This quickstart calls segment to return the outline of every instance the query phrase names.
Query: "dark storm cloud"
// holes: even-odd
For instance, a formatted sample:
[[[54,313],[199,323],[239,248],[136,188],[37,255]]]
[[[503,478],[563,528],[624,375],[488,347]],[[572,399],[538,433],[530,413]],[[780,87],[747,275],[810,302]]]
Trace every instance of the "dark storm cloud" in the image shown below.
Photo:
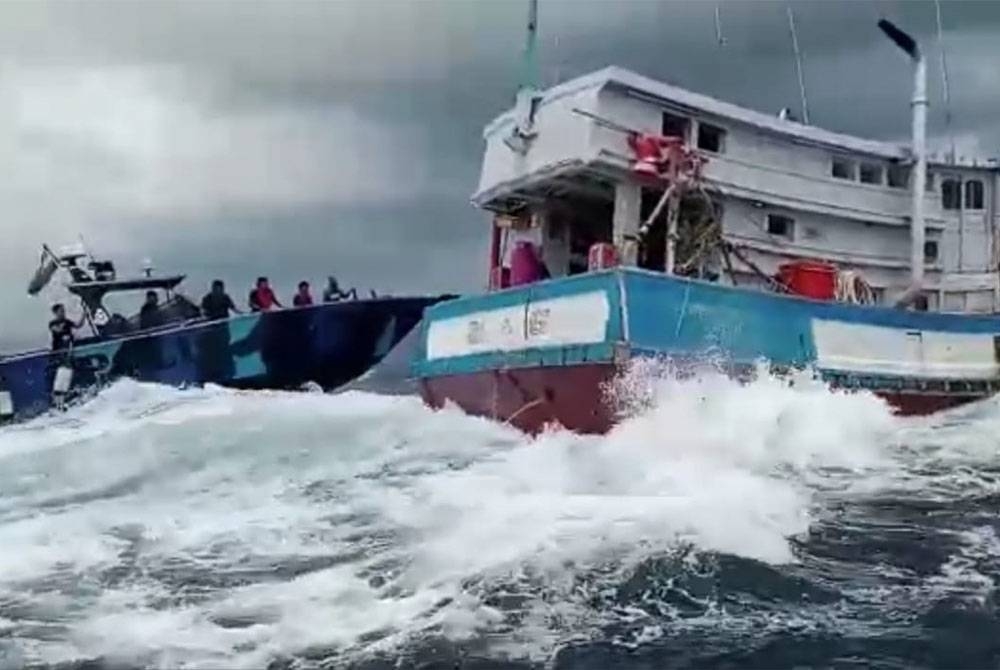
[[[220,275],[239,287],[261,271],[284,283],[333,271],[354,285],[399,291],[471,289],[481,284],[485,218],[467,204],[478,177],[482,126],[510,104],[518,73],[526,3],[463,0],[276,2],[209,2],[0,3],[0,148],[6,180],[0,186],[6,242],[0,252],[0,341],[22,341],[40,329],[46,304],[22,295],[40,241],[64,243],[82,232],[97,248],[121,255],[127,268],[150,254],[160,267],[190,272],[195,293],[207,278]],[[541,71],[547,85],[612,63],[770,113],[799,102],[784,2],[540,0]],[[879,16],[890,17],[915,34],[929,52],[932,81],[931,133],[944,135],[934,5],[930,2],[794,2],[814,124],[878,138],[907,137],[910,66],[874,26]],[[993,117],[1000,103],[999,3],[944,1],[942,7],[954,110],[952,129],[962,148],[996,154],[1000,134]],[[716,6],[726,45],[716,41]]]

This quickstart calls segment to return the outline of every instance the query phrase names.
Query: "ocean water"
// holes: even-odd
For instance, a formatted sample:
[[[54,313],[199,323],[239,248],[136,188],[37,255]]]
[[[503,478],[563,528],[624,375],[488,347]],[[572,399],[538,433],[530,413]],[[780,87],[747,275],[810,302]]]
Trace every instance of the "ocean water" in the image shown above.
[[[898,419],[874,396],[834,392],[804,377],[791,383],[766,376],[744,386],[712,374],[682,381],[647,369],[622,382],[618,396],[630,415],[607,437],[581,436],[555,430],[534,438],[451,409],[433,413],[412,396],[352,391],[336,395],[169,389],[123,382],[63,415],[0,429],[0,667],[89,668],[583,668],[999,667],[1000,625],[996,581],[1000,564],[1000,402],[989,401],[930,418]]]

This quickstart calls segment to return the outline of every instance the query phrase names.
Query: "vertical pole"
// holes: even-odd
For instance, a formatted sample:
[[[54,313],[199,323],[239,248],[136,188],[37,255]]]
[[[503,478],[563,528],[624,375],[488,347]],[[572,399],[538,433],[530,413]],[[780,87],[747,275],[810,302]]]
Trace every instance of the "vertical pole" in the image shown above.
[[[500,257],[501,245],[501,236],[502,232],[495,219],[492,224],[492,232],[489,261],[489,267],[488,290],[495,290],[501,288],[499,280]]]
[[[924,204],[927,168],[926,147],[926,118],[928,103],[926,89],[926,61],[915,40],[886,19],[881,19],[878,23],[879,28],[902,50],[909,56],[914,65],[914,86],[912,102],[912,150],[914,162],[911,189],[912,200],[911,209],[911,284],[896,301],[897,306],[907,306],[919,296],[923,288],[924,272],[924,245],[925,241]]]
[[[638,237],[641,213],[641,189],[638,184],[630,181],[623,181],[615,184],[615,197],[613,215],[613,241],[618,253],[622,266],[636,266],[638,261]]]
[[[669,275],[674,273],[676,261],[676,249],[677,235],[680,212],[680,196],[675,190],[670,196],[668,201],[666,246],[665,263],[665,273]]]
[[[537,28],[538,4],[537,0],[529,0],[529,13],[527,27],[526,41],[522,64],[523,70],[520,84],[522,88],[536,89],[539,85],[536,53],[537,43]]]
[[[797,75],[800,94],[802,119],[804,124],[809,124],[809,116],[803,67],[801,52],[799,46],[793,11],[790,3],[786,7],[792,41],[793,50],[796,62]]]
[[[942,91],[945,110],[946,132],[948,133],[950,146],[949,162],[954,164],[956,152],[954,136],[951,130],[952,120],[952,113],[950,103],[950,89],[948,75],[946,56],[943,40],[943,33],[940,0],[935,0],[936,17],[938,46],[940,53],[940,62],[942,81]]]
[[[515,98],[516,120],[515,135],[520,135],[520,142],[517,151],[523,154],[527,147],[523,145],[523,140],[532,138],[534,134],[534,125],[539,83],[536,49],[537,45],[537,0],[529,0],[529,11],[526,41],[522,61],[522,71],[518,88]]]
[[[914,290],[918,290],[924,279],[924,247],[925,239],[924,206],[927,168],[926,147],[926,119],[928,103],[926,88],[926,61],[921,53],[914,58],[914,90],[912,102],[912,141],[915,163],[913,176],[911,230],[911,280]]]
[[[722,31],[721,12],[718,2],[715,7],[715,17],[716,39],[719,46],[725,46],[727,43]]]

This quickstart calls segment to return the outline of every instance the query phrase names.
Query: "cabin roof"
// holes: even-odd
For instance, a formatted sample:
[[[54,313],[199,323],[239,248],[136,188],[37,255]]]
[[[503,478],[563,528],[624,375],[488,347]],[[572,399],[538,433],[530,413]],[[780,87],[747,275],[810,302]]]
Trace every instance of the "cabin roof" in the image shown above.
[[[615,88],[673,108],[685,108],[695,112],[748,125],[804,143],[821,145],[836,150],[869,155],[891,160],[907,160],[911,154],[907,145],[861,138],[801,123],[747,108],[659,81],[616,66],[610,67],[573,79],[553,87],[543,93],[542,106],[568,95],[595,88]],[[982,158],[951,163],[936,160],[931,156],[929,162],[936,165],[953,165],[995,170],[1000,170],[1000,166],[995,159]],[[488,138],[502,128],[514,123],[514,110],[509,110],[496,118],[484,128],[484,137]],[[909,128],[907,119],[903,127]]]
[[[140,277],[102,281],[76,282],[68,284],[66,288],[72,293],[81,297],[100,297],[107,293],[159,289],[172,290],[185,279],[184,274],[159,277]]]

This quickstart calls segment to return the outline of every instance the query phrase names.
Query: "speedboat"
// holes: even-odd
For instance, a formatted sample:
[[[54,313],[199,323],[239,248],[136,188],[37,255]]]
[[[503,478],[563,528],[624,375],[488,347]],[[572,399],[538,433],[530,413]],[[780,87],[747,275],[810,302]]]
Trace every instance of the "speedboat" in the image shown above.
[[[424,308],[444,298],[428,296],[402,297],[376,297],[330,302],[302,307],[237,315],[214,321],[204,318],[199,307],[179,290],[184,274],[156,275],[149,268],[138,276],[119,277],[112,261],[98,260],[80,248],[57,253],[45,245],[40,265],[29,285],[28,293],[37,296],[58,272],[69,277],[65,287],[79,301],[87,336],[77,338],[71,347],[61,351],[37,350],[0,356],[0,421],[21,420],[90,396],[94,390],[123,377],[181,387],[209,383],[244,389],[294,389],[306,386],[333,390],[359,377],[381,361],[420,321]],[[162,297],[157,304],[153,328],[143,328],[138,314],[128,317],[109,311],[104,302],[109,295],[130,294],[144,295],[152,290]]]

